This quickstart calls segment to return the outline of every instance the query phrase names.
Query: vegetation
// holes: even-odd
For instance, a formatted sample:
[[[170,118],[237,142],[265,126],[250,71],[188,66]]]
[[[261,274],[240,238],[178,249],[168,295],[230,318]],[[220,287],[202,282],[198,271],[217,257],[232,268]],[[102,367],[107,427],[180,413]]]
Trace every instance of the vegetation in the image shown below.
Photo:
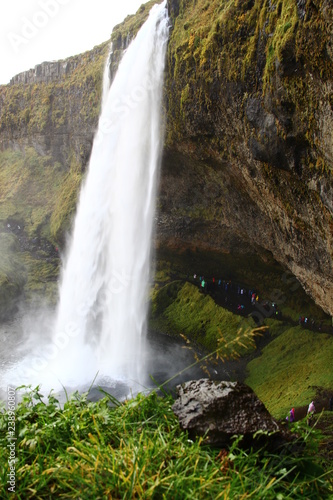
[[[28,303],[35,303],[39,300],[42,299],[45,305],[55,305],[58,298],[59,257],[55,257],[51,258],[40,252],[36,255],[29,252],[23,252],[21,255],[21,260],[25,266],[24,268],[27,279],[24,288],[24,300]]]
[[[68,172],[62,177],[59,192],[50,219],[50,228],[51,236],[54,241],[61,241],[65,232],[70,230],[76,209],[79,194],[83,176],[82,173],[81,168],[75,157],[73,157]]]
[[[332,76],[332,65],[325,52],[329,39],[329,31],[325,29],[325,18],[322,13],[324,1],[315,0],[307,9],[307,17],[301,23],[297,5],[294,0],[275,0],[268,2],[264,0],[228,0],[207,2],[206,0],[181,0],[179,14],[175,20],[175,28],[172,34],[169,53],[176,57],[174,70],[176,74],[185,69],[188,77],[223,77],[229,80],[250,79],[251,85],[255,76],[255,67],[258,62],[259,51],[264,51],[265,55],[262,78],[267,83],[275,71],[275,61],[285,62],[286,57],[305,61],[311,65],[311,69],[323,77]],[[265,45],[259,46],[262,41]]]
[[[291,275],[283,273],[279,267],[270,267],[268,263],[242,267],[241,260],[233,257],[233,266],[229,264],[227,255],[222,261],[218,254],[200,252],[181,254],[173,253],[174,260],[170,269],[170,261],[165,260],[169,253],[165,250],[160,253],[161,259],[157,267],[157,280],[152,296],[150,327],[170,335],[183,335],[188,339],[209,351],[216,347],[221,336],[226,340],[234,339],[239,328],[251,326],[251,320],[238,315],[217,304],[213,297],[200,292],[197,281],[195,285],[186,280],[192,279],[192,273],[198,270],[207,277],[217,276],[245,286],[249,283],[257,283],[264,301],[275,296],[282,314],[282,321],[264,316],[263,323],[269,331],[269,336],[262,347],[254,353],[254,347],[250,344],[237,350],[240,356],[246,355],[244,378],[275,417],[283,418],[292,406],[306,406],[317,394],[318,387],[329,392],[333,390],[333,377],[330,360],[333,354],[333,336],[318,330],[320,324],[328,332],[332,321],[308,299],[297,282]],[[297,325],[300,314],[316,320],[316,329],[312,331]],[[249,363],[248,355],[255,356]],[[248,274],[249,269],[257,275]]]
[[[333,336],[326,334],[303,329],[299,326],[295,327],[284,325],[281,329],[280,334],[263,349],[261,356],[251,361],[248,365],[249,375],[246,382],[255,392],[274,416],[281,418],[286,415],[291,407],[307,406],[316,395],[316,387],[333,391],[333,374],[332,370],[333,342]]]
[[[73,118],[73,106],[76,106],[79,111],[76,116],[80,122],[72,125],[91,128],[92,124],[96,125],[100,109],[103,71],[108,51],[108,43],[105,42],[93,50],[68,59],[72,67],[71,71],[57,80],[48,83],[42,82],[35,84],[20,84],[0,86],[0,101],[1,105],[0,126],[0,132],[10,136],[19,130],[26,130],[28,135],[44,133],[48,130],[63,132],[64,129]]]
[[[122,44],[123,41],[127,39],[132,40],[136,35],[139,30],[146,20],[152,7],[157,3],[161,3],[161,0],[150,0],[141,5],[136,14],[132,15],[128,15],[123,22],[113,28],[111,36],[111,41],[115,43],[117,47]]]
[[[302,421],[294,423],[293,429],[299,436],[302,451],[299,455],[286,448],[275,454],[264,450],[243,450],[240,435],[228,451],[208,447],[202,438],[190,441],[186,432],[181,430],[171,408],[174,399],[166,393],[140,394],[131,400],[120,402],[103,392],[106,397],[96,402],[90,402],[86,394],[80,395],[76,393],[62,405],[52,393],[45,401],[38,387],[24,396],[15,411],[16,438],[15,445],[15,498],[19,499],[60,497],[67,498],[180,498],[261,498],[266,499],[303,498],[331,498],[333,492],[331,455],[327,455],[327,446],[331,446],[331,438],[312,428]],[[312,397],[315,389],[312,384],[332,387],[332,375],[330,369],[333,345],[331,336],[309,332],[272,320],[266,320],[274,340],[263,351],[263,355],[250,363],[249,383],[274,416],[284,418],[291,405],[304,404]],[[202,342],[202,335],[196,336],[196,332],[204,325],[211,349],[214,344],[221,357],[251,352],[251,336],[236,333],[241,319],[217,306],[211,298],[200,293],[196,287],[179,279],[168,283],[171,268],[166,265],[156,273],[160,284],[154,292],[152,315],[164,317],[169,328],[187,333],[196,341]],[[8,413],[4,410],[0,415],[0,496],[7,496],[7,477],[9,464]],[[332,424],[332,416],[327,412],[319,419],[318,428],[326,432]]]
[[[151,327],[156,325],[159,331],[163,331],[168,334],[178,335],[181,333],[209,351],[215,350],[218,345],[221,334],[226,341],[233,339],[240,328],[247,329],[255,326],[254,320],[248,320],[236,315],[217,305],[211,297],[200,292],[197,286],[189,283],[174,282],[161,288],[153,300],[153,305],[152,314],[154,319],[151,322]],[[239,354],[244,354],[249,349],[253,348],[253,344],[248,344],[239,348]]]
[[[0,181],[1,185],[0,206],[0,222],[5,223],[13,221],[31,238],[39,236],[51,239],[49,219],[56,205],[62,189],[63,172],[60,165],[54,162],[51,157],[38,154],[34,148],[27,148],[25,152],[8,150],[0,153]]]
[[[0,265],[0,316],[8,317],[8,313],[11,313],[13,307],[15,307],[15,302],[18,296],[21,294],[27,278],[24,266],[18,254],[18,246],[15,236],[8,233],[0,233],[0,252],[1,256]]]
[[[322,2],[313,2],[307,18],[300,23],[295,2],[276,0],[269,2],[258,0],[214,2],[181,0],[179,15],[175,18],[169,46],[168,66],[169,80],[166,87],[173,91],[168,97],[172,133],[183,132],[193,121],[189,112],[197,114],[198,107],[210,112],[212,107],[212,95],[217,95],[216,89],[225,89],[228,82],[241,82],[241,101],[235,94],[235,100],[241,114],[247,96],[256,88],[261,92],[263,80],[269,86],[276,61],[283,63],[289,53],[303,63],[303,58],[314,73],[324,79],[331,76],[331,64],[323,64],[327,33],[325,21],[320,9]],[[14,141],[22,152],[9,150],[0,153],[0,180],[2,188],[0,203],[0,222],[6,223],[11,218],[23,227],[27,238],[43,237],[54,245],[63,243],[71,222],[84,169],[88,159],[90,145],[77,145],[70,139],[56,158],[50,156],[57,147],[45,143],[46,155],[25,146],[24,136],[28,141],[39,133],[46,140],[78,131],[87,133],[89,143],[99,114],[102,74],[110,43],[106,42],[91,51],[69,59],[72,70],[58,81],[33,85],[19,84],[0,87],[1,114],[0,129],[5,144]],[[309,202],[317,212],[316,226],[324,233],[321,223],[322,213],[328,219],[329,214],[316,192],[309,189],[306,174],[300,179],[290,175],[286,181],[293,191],[291,200],[289,189],[281,190],[281,174],[265,164],[262,172],[272,193],[283,206],[285,211],[277,211],[277,218],[287,214],[301,234],[306,228],[308,213],[295,215],[295,207],[292,200]],[[197,176],[216,185],[222,194],[212,204],[203,195],[196,203],[178,207],[178,215],[212,221],[220,221],[226,208],[223,202],[228,187],[220,174],[220,170],[204,164],[199,168],[190,164],[192,159],[188,162],[191,169],[197,168]],[[288,107],[296,103],[305,132],[309,124],[315,125],[314,111],[320,97],[307,80],[287,76],[282,82],[289,96]],[[136,16],[130,16],[120,25],[114,28],[111,38],[115,44],[129,36],[134,36],[146,18],[151,7],[156,2],[153,0],[141,6]],[[237,154],[234,142],[208,133],[215,154],[229,158],[231,154]],[[314,171],[326,172],[328,168],[322,157],[306,158]],[[313,39],[313,33],[317,33],[315,57],[309,58],[309,44],[303,30]],[[259,56],[264,54],[265,66],[257,71]],[[308,140],[313,140],[312,129],[307,132]],[[261,39],[266,45],[258,46]]]
[[[240,436],[228,450],[219,450],[206,447],[203,438],[190,441],[186,432],[181,430],[171,408],[173,401],[170,396],[159,397],[154,392],[148,395],[140,394],[131,400],[120,403],[110,395],[94,403],[87,401],[87,394],[80,395],[76,393],[61,407],[57,399],[51,394],[45,404],[38,387],[26,395],[17,406],[15,413],[16,441],[8,441],[8,423],[6,410],[0,414],[0,493],[3,498],[7,497],[8,479],[9,443],[15,443],[15,492],[11,496],[16,499],[69,498],[95,499],[118,498],[126,499],[139,498],[155,499],[256,498],[268,499],[301,498],[329,498],[332,490],[329,480],[315,454],[316,440],[311,438],[311,432],[297,428],[307,444],[301,456],[285,453],[275,455],[264,451],[242,450]]]
[[[0,183],[1,187],[0,202],[0,223],[2,227],[0,234],[1,253],[2,257],[0,266],[2,303],[2,308],[6,309],[11,301],[24,292],[27,299],[32,298],[31,293],[40,291],[50,299],[55,296],[54,285],[58,277],[59,267],[59,258],[55,249],[58,236],[56,223],[62,209],[66,220],[61,222],[63,230],[69,227],[71,216],[76,204],[77,184],[75,195],[63,201],[64,187],[64,173],[59,163],[53,161],[51,157],[38,154],[34,148],[27,148],[24,152],[7,150],[0,153]],[[71,169],[66,178],[66,189],[70,190],[71,184],[70,179],[73,174]]]
[[[161,314],[176,297],[181,283],[187,280],[197,285],[192,290],[198,289],[198,281],[193,281],[193,274],[202,275],[209,279],[223,279],[231,281],[247,288],[254,288],[263,299],[277,302],[285,318],[292,322],[298,322],[300,315],[307,316],[330,326],[331,322],[330,317],[323,312],[304,291],[297,279],[274,260],[269,253],[262,250],[261,255],[235,253],[231,254],[221,253],[213,250],[189,249],[184,251],[170,250],[162,248],[157,251],[157,261],[154,293],[152,297],[153,303],[152,313]],[[172,286],[169,282],[175,282]],[[166,299],[167,294],[170,298]]]
[[[206,151],[211,154],[211,148],[227,153],[233,148],[228,137],[218,139],[218,131],[211,133],[209,122],[216,108],[231,105],[226,98],[220,95],[219,89],[232,89],[234,104],[242,120],[242,102],[250,96],[262,97],[266,107],[271,98],[281,137],[285,138],[289,131],[283,120],[278,120],[282,109],[293,109],[293,116],[297,118],[298,135],[303,134],[313,149],[318,145],[315,140],[317,123],[316,110],[321,109],[321,93],[317,90],[324,82],[333,78],[333,63],[327,52],[330,46],[329,16],[325,14],[325,1],[317,0],[307,4],[305,17],[301,12],[302,8],[293,0],[228,0],[208,2],[204,0],[180,0],[179,14],[174,18],[174,28],[171,34],[168,53],[168,127],[167,144],[173,144],[188,133],[192,137],[193,131],[187,130],[192,122],[196,124],[200,115],[200,129],[193,135],[200,136],[200,142],[210,141],[210,147],[205,145]],[[316,157],[307,159],[314,169],[329,171],[329,167],[321,152],[316,150]],[[280,87],[278,94],[275,89],[276,81]]]
[[[119,402],[110,395],[95,403],[89,402],[86,394],[75,394],[62,406],[52,394],[46,403],[37,388],[25,396],[16,409],[16,492],[13,499],[61,497],[66,498],[245,498],[281,499],[288,498],[333,498],[332,476],[324,475],[323,469],[330,469],[329,460],[317,453],[319,444],[332,444],[302,422],[297,422],[293,428],[306,442],[303,457],[291,455],[287,450],[277,457],[264,451],[242,450],[240,437],[228,451],[212,450],[200,439],[192,443],[181,429],[171,410],[172,397],[141,394],[129,401]],[[268,164],[262,164],[261,172],[268,187],[284,208],[283,215],[295,218],[295,201],[320,208],[315,226],[324,233],[320,223],[324,207],[316,192],[307,187],[312,174],[329,175],[329,168],[320,151],[316,137],[316,113],[322,98],[316,82],[324,83],[333,77],[332,62],[327,57],[329,29],[323,13],[321,0],[308,1],[306,19],[300,19],[295,0],[179,0],[179,16],[174,21],[168,52],[168,144],[188,135],[197,148],[200,141],[206,145],[203,156],[225,161],[238,157],[237,135],[221,137],[211,128],[213,111],[221,108],[221,89],[228,96],[229,88],[241,123],[247,98],[251,95],[272,103],[274,110],[293,109],[300,145],[314,148],[301,159],[308,171],[286,174]],[[59,260],[54,248],[70,225],[88,153],[70,144],[59,161],[22,144],[21,137],[54,136],[78,129],[92,136],[99,112],[103,68],[109,44],[106,42],[92,51],[71,59],[74,69],[63,80],[33,85],[0,86],[0,130],[5,142],[16,141],[22,150],[0,152],[0,253],[0,301],[2,309],[24,289],[29,299],[37,291],[55,299]],[[309,300],[297,281],[274,262],[268,252],[262,251],[262,259],[246,255],[220,255],[196,251],[170,255],[164,250],[159,252],[156,286],[153,291],[150,326],[169,335],[182,335],[209,352],[223,346],[227,355],[228,345],[238,339],[240,328],[254,327],[253,319],[239,316],[223,308],[190,281],[195,273],[226,278],[246,286],[255,286],[262,296],[271,300],[277,290],[284,322],[264,318],[272,340],[259,354],[251,342],[236,342],[236,354],[256,357],[248,365],[248,383],[275,417],[284,418],[291,406],[305,406],[317,393],[318,388],[332,390],[333,384],[331,367],[333,339],[326,334],[304,330],[294,324],[301,313],[327,322],[327,316]],[[120,48],[127,36],[134,36],[156,1],[152,0],[114,29],[111,39]],[[8,411],[0,413],[0,497],[7,497],[8,449]],[[224,208],[222,204],[201,202],[201,197],[195,205],[178,207],[178,215],[205,220],[221,220]],[[194,166],[191,158],[185,168],[197,168],[196,175],[221,188],[222,198],[228,188],[216,168],[205,164]],[[315,424],[332,431],[332,417],[326,411]],[[276,122],[280,139],[285,141],[290,130],[277,117]],[[300,234],[307,231],[307,214],[294,219]],[[274,82],[278,75],[284,99],[274,94]],[[287,189],[281,193],[281,176]]]

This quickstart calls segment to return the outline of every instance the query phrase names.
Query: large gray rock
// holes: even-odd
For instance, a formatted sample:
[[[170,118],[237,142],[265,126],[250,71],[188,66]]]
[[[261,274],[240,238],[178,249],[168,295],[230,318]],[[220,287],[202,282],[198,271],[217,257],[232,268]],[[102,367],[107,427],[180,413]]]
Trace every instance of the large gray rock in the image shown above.
[[[242,443],[246,446],[259,445],[270,443],[276,446],[290,440],[291,436],[277,423],[250,387],[241,382],[214,381],[207,379],[201,379],[186,382],[177,387],[178,397],[172,408],[180,423],[182,429],[187,430],[191,438],[198,436],[206,436],[206,443],[216,446],[228,446],[231,442],[234,435],[244,435]]]

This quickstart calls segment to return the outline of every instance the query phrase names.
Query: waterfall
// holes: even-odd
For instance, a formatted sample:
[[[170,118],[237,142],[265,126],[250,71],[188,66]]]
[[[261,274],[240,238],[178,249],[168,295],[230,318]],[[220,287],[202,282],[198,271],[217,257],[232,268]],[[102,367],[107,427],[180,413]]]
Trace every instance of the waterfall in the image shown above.
[[[52,370],[63,384],[75,384],[91,380],[98,370],[102,376],[138,381],[142,380],[142,373],[150,272],[151,250],[156,193],[163,137],[163,125],[161,117],[161,106],[164,66],[169,27],[166,2],[151,8],[149,17],[128,48],[120,64],[112,85],[104,95],[100,119],[92,150],[88,171],[80,196],[69,249],[63,267],[59,292],[60,296],[54,330],[53,341],[56,345],[66,344],[52,364]]]
[[[106,63],[105,65],[103,77],[102,95],[101,104],[101,109],[103,110],[105,106],[109,91],[110,87],[110,68],[112,60],[113,50],[113,45],[111,41],[110,45]]]

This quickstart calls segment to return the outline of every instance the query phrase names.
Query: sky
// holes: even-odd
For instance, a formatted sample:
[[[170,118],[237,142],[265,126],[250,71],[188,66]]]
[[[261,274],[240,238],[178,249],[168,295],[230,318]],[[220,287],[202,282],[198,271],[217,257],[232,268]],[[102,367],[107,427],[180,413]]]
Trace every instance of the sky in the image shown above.
[[[7,84],[14,75],[29,69],[42,62],[62,59],[88,50],[110,38],[113,26],[123,21],[128,14],[134,14],[145,0],[4,0],[1,6],[0,27],[1,44],[0,57],[0,84]]]

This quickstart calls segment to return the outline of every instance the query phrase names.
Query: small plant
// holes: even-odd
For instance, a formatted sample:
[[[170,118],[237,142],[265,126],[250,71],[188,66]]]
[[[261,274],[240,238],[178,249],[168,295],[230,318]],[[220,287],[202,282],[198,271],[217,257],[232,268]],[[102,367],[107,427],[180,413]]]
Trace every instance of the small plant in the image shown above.
[[[126,499],[139,498],[169,499],[244,498],[280,499],[287,498],[331,498],[332,486],[324,472],[313,456],[306,459],[312,471],[310,476],[302,468],[305,458],[294,456],[286,450],[276,455],[258,451],[244,451],[241,446],[241,436],[235,440],[230,450],[216,450],[206,446],[203,439],[189,440],[187,433],[182,431],[171,408],[173,401],[170,395],[159,397],[155,391],[147,395],[140,394],[131,400],[120,402],[104,392],[105,397],[97,402],[89,402],[86,394],[74,393],[62,407],[56,397],[51,393],[45,402],[39,387],[28,391],[16,408],[15,415],[17,430],[16,437],[15,490],[11,496],[16,499],[69,498],[95,499],[118,498]],[[0,413],[0,496],[5,499],[8,495],[7,475],[8,471],[7,411]]]

